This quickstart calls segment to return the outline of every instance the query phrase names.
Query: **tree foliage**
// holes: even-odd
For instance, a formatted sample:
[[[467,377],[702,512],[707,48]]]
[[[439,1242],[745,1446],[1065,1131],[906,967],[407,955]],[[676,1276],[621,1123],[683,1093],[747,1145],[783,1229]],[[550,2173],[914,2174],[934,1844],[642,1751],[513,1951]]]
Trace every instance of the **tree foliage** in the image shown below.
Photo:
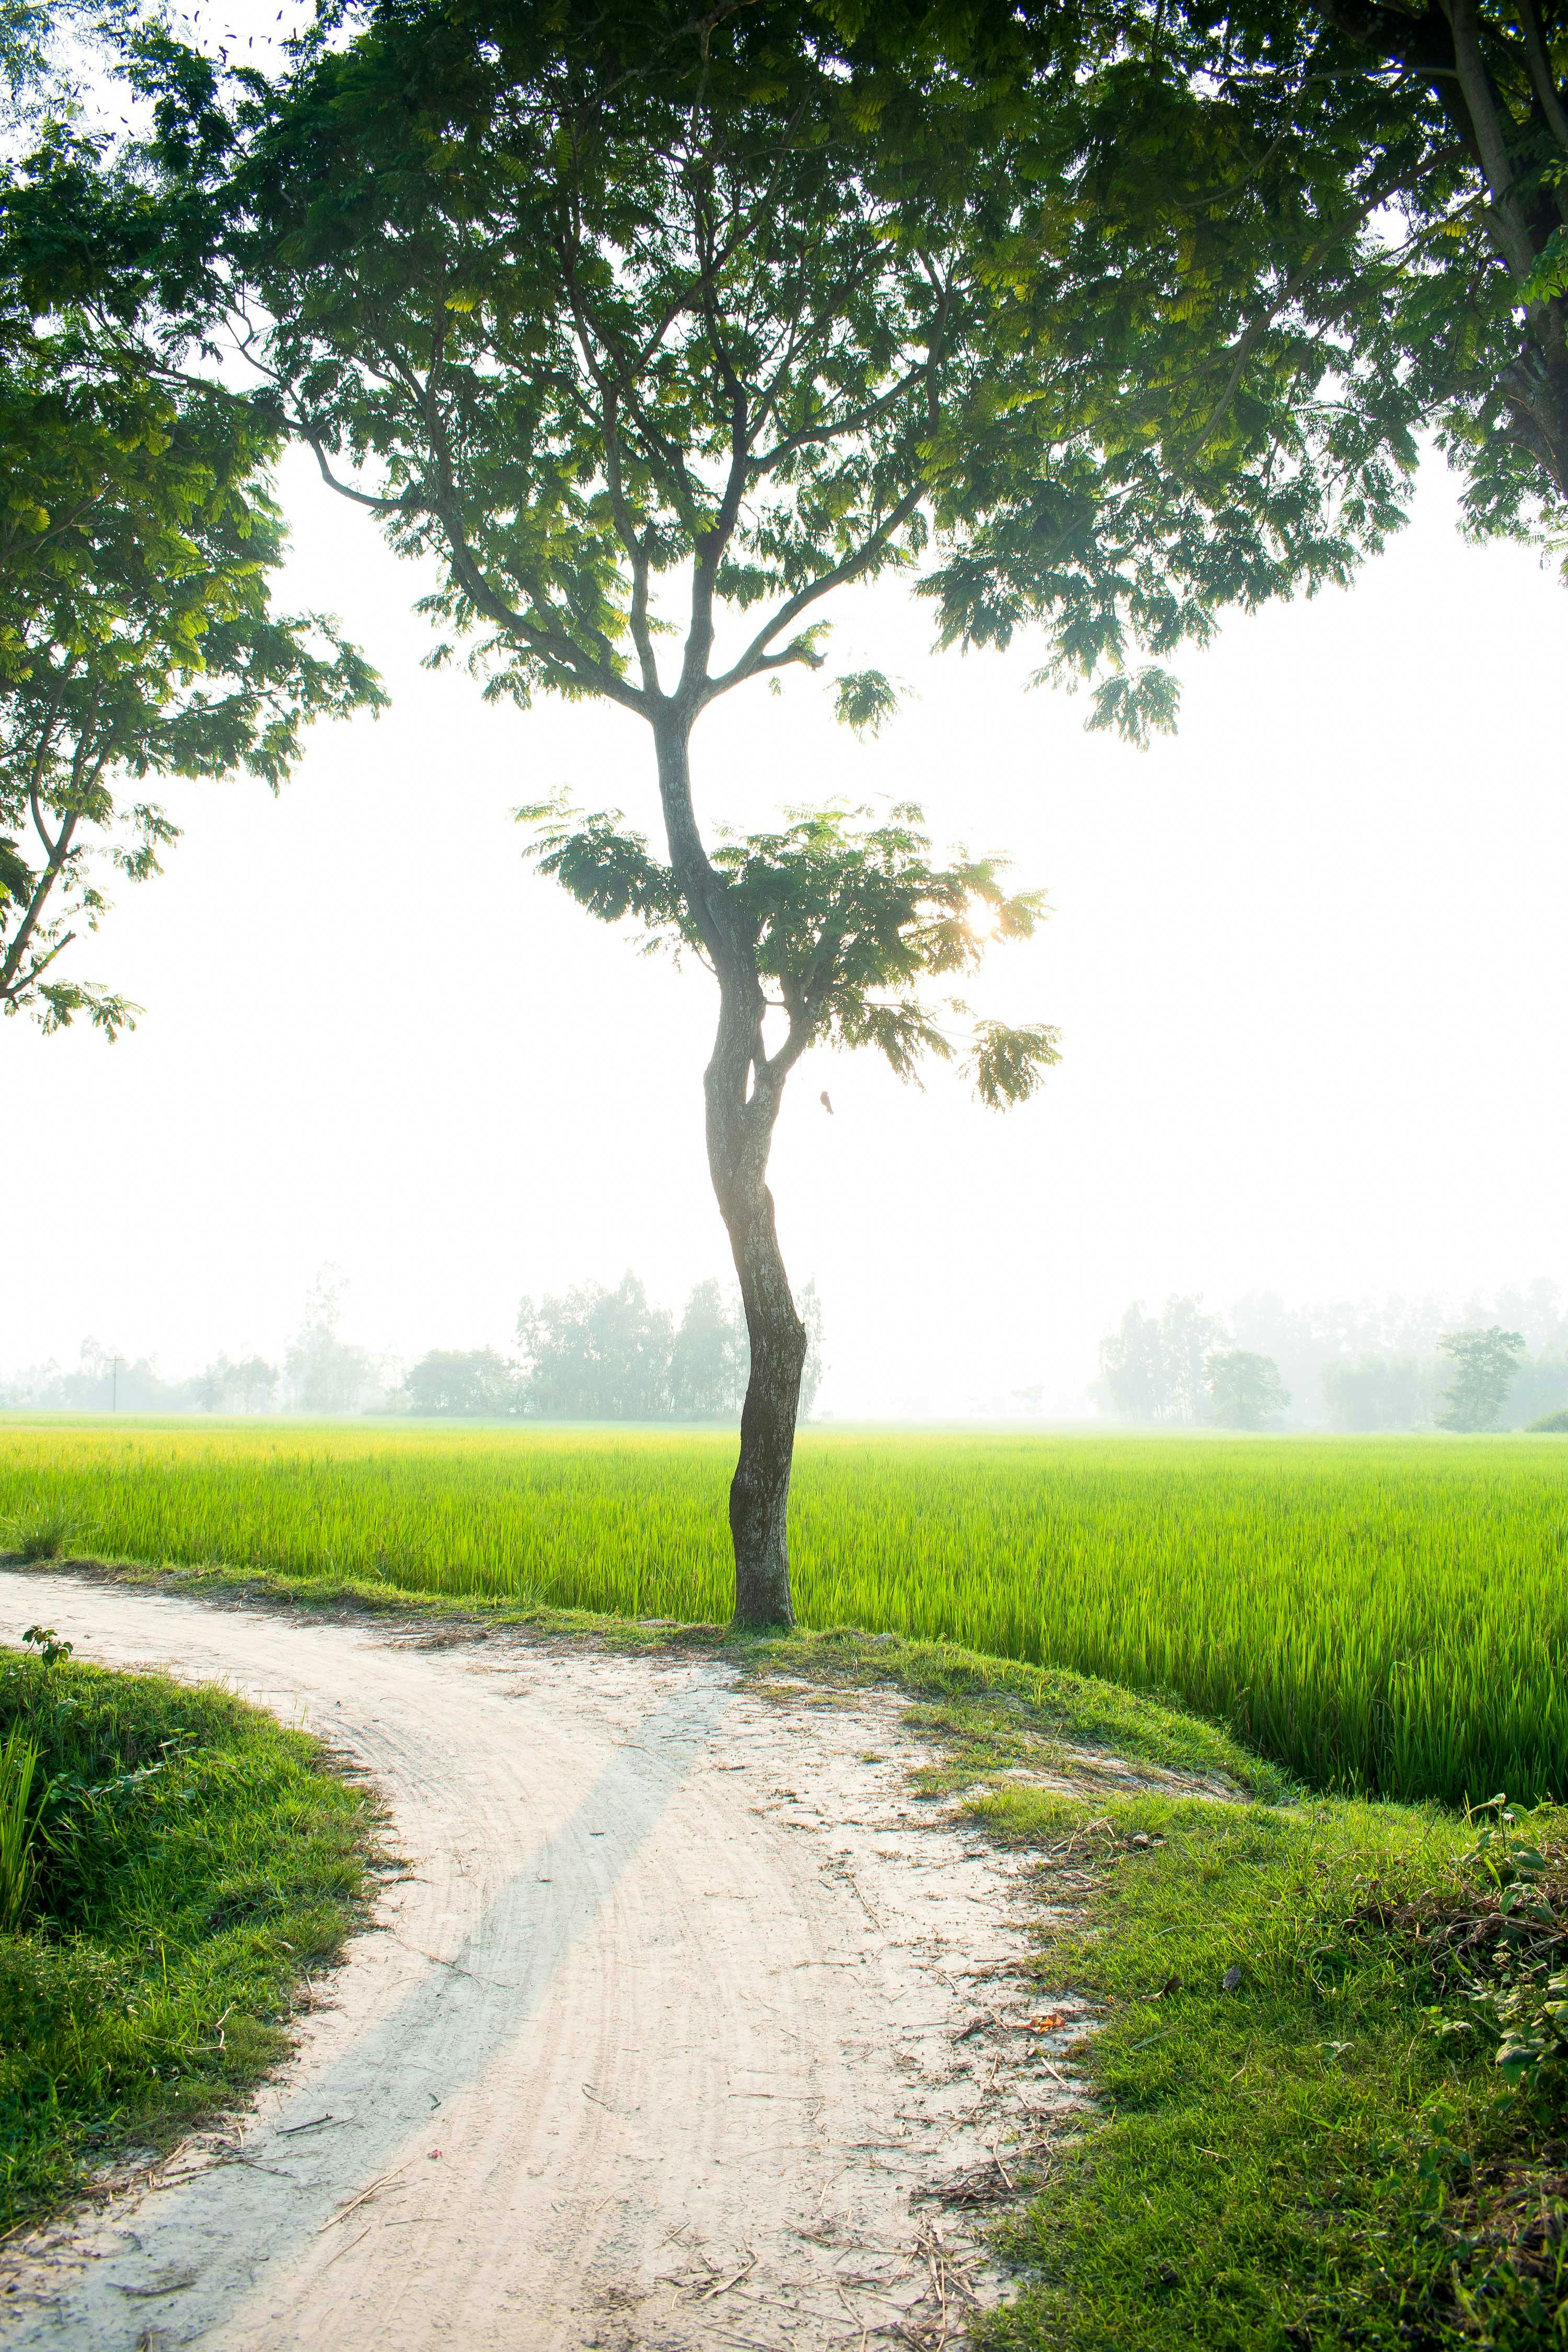
[[[994,941],[1030,938],[1046,912],[1042,892],[1010,893],[1003,887],[1004,862],[959,856],[950,866],[933,863],[919,807],[906,803],[878,824],[868,810],[802,809],[782,831],[740,837],[721,835],[711,857],[773,1009],[787,1015],[789,1060],[811,1045],[877,1048],[900,1079],[914,1079],[923,1059],[962,1060],[981,1101],[994,1109],[1028,1097],[1058,1055],[1056,1029],[973,1021],[963,998],[929,1002],[921,983],[975,972]],[[529,855],[599,919],[639,924],[646,943],[707,958],[700,924],[667,864],[617,811],[582,813],[564,800],[518,811],[533,834]],[[963,1024],[964,1036],[955,1045],[952,1024]]]
[[[1454,1431],[1474,1433],[1496,1427],[1514,1382],[1525,1347],[1523,1335],[1494,1325],[1484,1330],[1449,1331],[1438,1340],[1439,1350],[1453,1360],[1455,1375],[1445,1393],[1445,1410],[1436,1416],[1439,1426]]]
[[[1560,540],[1568,519],[1568,19],[1561,0],[1251,0],[1222,11],[1197,0],[1176,12],[1142,6],[1122,89],[1132,104],[1121,125],[1108,120],[1085,178],[1115,217],[1147,222],[1146,180],[1158,173],[1167,198],[1173,297],[1139,358],[1144,432],[1169,394],[1170,441],[1225,467],[1249,446],[1268,440],[1357,497],[1358,467],[1376,502],[1378,476],[1397,499],[1397,471],[1410,468],[1415,428],[1433,427],[1461,475],[1467,520],[1476,533]]]
[[[1232,1348],[1211,1352],[1205,1362],[1210,1417],[1222,1427],[1245,1430],[1259,1430],[1291,1402],[1275,1361],[1254,1351]]]
[[[340,1337],[343,1283],[324,1269],[307,1300],[302,1326],[286,1352],[282,1379],[291,1408],[310,1414],[340,1415],[358,1413],[381,1399],[386,1386],[379,1365],[368,1350]]]
[[[279,1378],[279,1369],[254,1353],[233,1361],[222,1352],[205,1368],[195,1384],[195,1401],[203,1411],[226,1415],[263,1412],[271,1410]]]
[[[152,289],[112,242],[116,184],[84,142],[57,143],[7,174],[5,226],[0,233],[0,1003],[57,1029],[80,1013],[112,1037],[135,1009],[98,983],[62,975],[59,960],[82,929],[96,930],[106,910],[105,873],[146,879],[178,831],[145,788],[156,778],[253,775],[276,792],[299,760],[306,724],[384,701],[373,671],[324,617],[275,614],[269,591],[286,541],[266,473],[281,438],[277,425],[217,384],[172,383],[138,339]],[[72,185],[81,193],[86,226],[50,229],[39,200],[46,186],[57,203]]]
[[[1144,1314],[1136,1302],[1129,1306],[1117,1330],[1102,1341],[1100,1353],[1101,1380],[1105,1394],[1116,1417],[1131,1422],[1193,1424],[1205,1419],[1209,1401],[1207,1366],[1211,1351],[1223,1335],[1218,1320],[1204,1313],[1197,1298],[1171,1297],[1159,1318]]]

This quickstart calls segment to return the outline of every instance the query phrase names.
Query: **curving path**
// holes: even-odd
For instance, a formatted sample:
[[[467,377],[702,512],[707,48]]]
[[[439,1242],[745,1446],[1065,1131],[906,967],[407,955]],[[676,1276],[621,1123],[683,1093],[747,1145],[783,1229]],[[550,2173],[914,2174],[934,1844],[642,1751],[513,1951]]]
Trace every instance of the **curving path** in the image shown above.
[[[1016,1973],[1027,1942],[1009,1865],[945,1809],[910,1801],[906,1770],[919,1759],[892,1699],[743,1684],[721,1659],[635,1659],[497,1630],[422,1631],[204,1602],[54,1572],[0,1570],[0,1640],[40,1617],[75,1643],[79,1657],[219,1681],[325,1738],[375,1776],[406,1871],[298,2023],[298,2051],[247,2116],[117,2186],[90,2212],[5,2250],[0,2342],[32,2352],[294,2352],[331,2345],[336,2352],[562,2352],[959,2345],[966,2312],[998,2291],[970,2228],[942,2190],[1032,2138],[1068,2095],[1051,2063],[1071,2034],[1017,2032],[1040,2008]]]

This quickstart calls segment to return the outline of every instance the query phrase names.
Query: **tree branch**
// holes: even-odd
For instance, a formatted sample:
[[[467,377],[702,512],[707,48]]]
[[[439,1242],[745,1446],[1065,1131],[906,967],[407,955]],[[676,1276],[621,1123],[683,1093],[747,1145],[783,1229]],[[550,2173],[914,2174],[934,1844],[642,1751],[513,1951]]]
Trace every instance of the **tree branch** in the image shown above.
[[[906,492],[878,528],[853,554],[791,596],[751,642],[735,663],[718,677],[708,680],[698,708],[702,708],[766,667],[780,667],[803,657],[797,654],[769,655],[771,640],[828,593],[858,577],[883,552],[895,534],[916,511],[927,491],[922,483]]]

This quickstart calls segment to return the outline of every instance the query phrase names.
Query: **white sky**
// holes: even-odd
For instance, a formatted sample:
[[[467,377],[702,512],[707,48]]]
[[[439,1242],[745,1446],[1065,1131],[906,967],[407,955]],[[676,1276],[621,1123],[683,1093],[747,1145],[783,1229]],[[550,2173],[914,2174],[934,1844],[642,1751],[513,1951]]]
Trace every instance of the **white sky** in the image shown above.
[[[695,751],[704,815],[747,825],[797,800],[921,801],[939,840],[1005,852],[1058,910],[1040,940],[999,957],[975,1001],[1062,1026],[1066,1058],[1037,1103],[998,1119],[942,1075],[909,1093],[868,1058],[809,1057],[793,1080],[773,1160],[782,1234],[796,1280],[816,1276],[826,1309],[830,1409],[895,1413],[997,1410],[1016,1385],[1043,1383],[1047,1411],[1081,1412],[1098,1340],[1130,1299],[1194,1289],[1214,1305],[1263,1286],[1297,1299],[1379,1292],[1462,1294],[1544,1274],[1568,1284],[1564,1175],[1568,825],[1560,681],[1568,601],[1530,552],[1460,542],[1447,477],[1433,465],[1411,530],[1351,593],[1227,623],[1215,648],[1185,661],[1181,733],[1142,756],[1082,731],[1083,701],[1022,688],[1038,656],[931,656],[930,614],[894,588],[841,598],[828,673],[877,662],[919,695],[875,746],[837,729],[820,680],[745,691],[702,720]],[[635,1268],[667,1299],[728,1263],[702,1159],[700,1080],[712,1013],[708,976],[646,961],[523,866],[511,807],[563,785],[655,827],[651,749],[637,721],[579,705],[488,710],[467,676],[425,674],[416,575],[294,460],[285,484],[295,536],[288,598],[337,612],[374,658],[395,698],[385,719],[321,730],[279,803],[256,785],[181,787],[165,796],[186,832],[163,878],[132,889],[72,964],[145,1006],[140,1029],[112,1047],[83,1029],[47,1040],[19,1020],[0,1030],[11,1216],[0,1364],[74,1356],[84,1333],[179,1372],[244,1345],[278,1356],[323,1262],[348,1277],[345,1335],[411,1358],[429,1346],[507,1345],[519,1295]]]

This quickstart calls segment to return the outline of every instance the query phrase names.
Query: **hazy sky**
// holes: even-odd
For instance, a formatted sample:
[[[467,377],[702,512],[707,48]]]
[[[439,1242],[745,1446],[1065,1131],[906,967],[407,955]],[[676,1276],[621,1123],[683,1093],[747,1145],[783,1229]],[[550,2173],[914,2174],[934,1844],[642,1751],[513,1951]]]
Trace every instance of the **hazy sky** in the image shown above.
[[[701,721],[695,754],[704,815],[746,825],[797,801],[922,802],[939,840],[1005,854],[1057,910],[1040,940],[999,956],[974,999],[994,1012],[1058,1023],[1066,1058],[1036,1103],[998,1118],[939,1073],[923,1094],[900,1088],[870,1057],[810,1056],[793,1079],[773,1158],[782,1237],[797,1281],[816,1276],[828,1324],[826,1405],[842,1412],[993,1411],[1016,1385],[1043,1383],[1047,1410],[1080,1411],[1098,1339],[1131,1297],[1465,1292],[1545,1274],[1568,1284],[1564,1095],[1567,824],[1561,684],[1568,597],[1528,551],[1461,543],[1447,475],[1432,466],[1410,530],[1352,592],[1228,622],[1214,649],[1185,660],[1181,733],[1143,755],[1082,732],[1083,701],[1024,688],[1038,655],[932,656],[929,613],[890,587],[841,599],[829,672],[878,662],[915,689],[905,714],[872,746],[836,727],[821,681],[736,695]],[[702,1160],[700,1081],[713,1009],[708,975],[647,961],[523,866],[511,808],[562,786],[655,825],[651,748],[637,720],[581,706],[488,710],[466,676],[423,673],[417,575],[383,551],[373,525],[289,462],[290,601],[337,612],[382,669],[395,705],[383,719],[321,730],[279,803],[257,784],[178,787],[165,796],[185,832],[163,878],[132,889],[71,963],[146,1007],[139,1030],[111,1047],[86,1030],[47,1040],[19,1019],[0,1028],[11,1213],[0,1364],[74,1356],[84,1333],[179,1372],[244,1344],[277,1356],[322,1264],[347,1278],[346,1335],[398,1352],[509,1341],[519,1295],[637,1268],[668,1299],[728,1262]]]

